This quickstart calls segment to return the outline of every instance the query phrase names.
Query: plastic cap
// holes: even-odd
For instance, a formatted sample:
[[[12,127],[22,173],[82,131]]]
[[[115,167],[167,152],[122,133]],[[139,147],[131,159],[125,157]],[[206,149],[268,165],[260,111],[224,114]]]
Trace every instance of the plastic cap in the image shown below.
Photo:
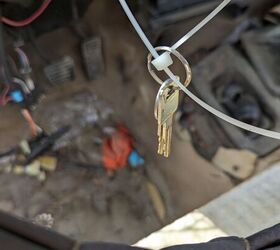
[[[140,156],[138,152],[135,150],[133,150],[130,155],[128,159],[129,163],[132,167],[137,167],[143,165],[144,165],[145,162],[144,158]]]
[[[155,68],[159,71],[161,71],[169,67],[169,66],[173,64],[173,61],[169,52],[165,52],[159,56],[151,62]]]
[[[24,101],[24,98],[21,91],[17,90],[15,90],[10,93],[10,94],[12,101],[16,102],[14,103],[19,103]]]

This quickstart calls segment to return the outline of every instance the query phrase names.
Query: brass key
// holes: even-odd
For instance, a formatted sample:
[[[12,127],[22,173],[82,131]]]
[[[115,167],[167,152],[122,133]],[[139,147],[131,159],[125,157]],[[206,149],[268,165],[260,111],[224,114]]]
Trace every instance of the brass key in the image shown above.
[[[155,117],[158,122],[158,154],[168,157],[170,153],[171,144],[173,116],[177,109],[179,104],[179,90],[178,88],[171,79],[169,79],[163,83],[157,95],[155,106]]]

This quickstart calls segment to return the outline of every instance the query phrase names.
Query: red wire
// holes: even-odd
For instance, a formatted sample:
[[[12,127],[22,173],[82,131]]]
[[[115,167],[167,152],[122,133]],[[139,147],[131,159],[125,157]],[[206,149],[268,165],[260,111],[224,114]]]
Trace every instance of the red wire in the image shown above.
[[[12,20],[6,17],[2,17],[2,22],[8,25],[15,27],[22,27],[30,24],[36,20],[47,8],[52,1],[53,0],[45,0],[42,4],[37,11],[36,11],[29,17],[23,20],[19,21]]]
[[[3,92],[3,94],[1,94],[0,99],[0,105],[4,106],[10,101],[11,101],[10,97],[7,96],[9,92],[10,88],[8,85],[7,85]]]

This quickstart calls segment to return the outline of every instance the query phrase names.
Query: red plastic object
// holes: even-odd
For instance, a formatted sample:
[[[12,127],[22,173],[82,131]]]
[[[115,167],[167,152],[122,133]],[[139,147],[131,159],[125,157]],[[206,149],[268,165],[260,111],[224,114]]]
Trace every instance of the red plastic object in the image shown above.
[[[133,147],[133,140],[131,136],[129,134],[128,130],[125,126],[121,125],[119,125],[114,133],[109,138],[105,138],[103,142],[102,149],[103,155],[102,160],[103,158],[103,166],[108,170],[112,171],[117,170],[123,168],[127,165],[129,156],[132,151]]]

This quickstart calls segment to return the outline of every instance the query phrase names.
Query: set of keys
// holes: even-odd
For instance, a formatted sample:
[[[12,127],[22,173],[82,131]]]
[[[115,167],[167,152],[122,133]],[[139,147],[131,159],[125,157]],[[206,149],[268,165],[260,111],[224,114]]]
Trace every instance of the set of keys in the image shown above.
[[[157,133],[158,137],[158,154],[162,155],[169,158],[171,146],[172,130],[173,119],[174,115],[177,110],[179,105],[180,89],[175,82],[171,79],[169,79],[164,82],[157,76],[151,64],[152,62],[152,56],[150,53],[148,56],[148,64],[147,62],[148,69],[151,75],[161,86],[158,92],[156,99],[154,112],[158,125]],[[161,47],[154,48],[158,51],[162,50],[168,52],[167,57],[171,54],[177,58],[181,62],[184,67],[186,73],[186,77],[183,84],[186,88],[190,84],[192,77],[192,73],[189,64],[185,58],[177,51],[171,48],[161,46]],[[172,59],[166,61],[173,63]],[[164,68],[161,69],[157,68],[159,70],[163,70]]]
[[[163,83],[160,88],[156,98],[155,107],[155,117],[158,123],[157,136],[158,134],[158,154],[168,157],[170,153],[172,133],[172,129],[173,119],[174,115],[178,108],[179,104],[179,89],[175,83],[170,79],[169,79]]]

